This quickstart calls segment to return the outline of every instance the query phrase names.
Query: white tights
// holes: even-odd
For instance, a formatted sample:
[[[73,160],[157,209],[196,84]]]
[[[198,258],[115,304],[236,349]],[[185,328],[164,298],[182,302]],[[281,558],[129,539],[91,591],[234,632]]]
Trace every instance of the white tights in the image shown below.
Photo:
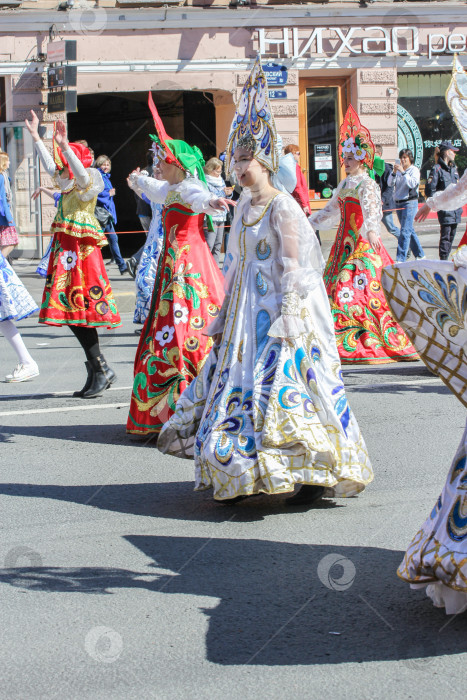
[[[18,357],[19,363],[28,365],[29,364],[36,364],[26,347],[22,338],[13,321],[9,320],[5,320],[0,323],[0,330],[15,351]]]

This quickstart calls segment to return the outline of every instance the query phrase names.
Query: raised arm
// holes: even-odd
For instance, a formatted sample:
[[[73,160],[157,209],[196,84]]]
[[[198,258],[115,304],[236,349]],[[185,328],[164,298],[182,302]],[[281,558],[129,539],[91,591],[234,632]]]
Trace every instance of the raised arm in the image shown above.
[[[149,176],[140,174],[139,168],[131,173],[127,180],[129,187],[139,194],[144,193],[149,200],[156,203],[164,204],[169,190],[169,182],[158,180]]]
[[[340,183],[336,191],[324,208],[309,216],[309,221],[314,229],[332,228],[340,223],[340,209],[338,199],[338,193],[342,187],[345,180]]]
[[[431,209],[436,211],[445,210],[454,210],[463,207],[467,202],[467,170],[456,184],[452,183],[443,191],[436,192],[427,201],[427,203]]]
[[[69,164],[71,170],[78,186],[81,189],[85,189],[90,183],[90,176],[85,168],[79,159],[75,154],[71,148],[67,148],[63,153]]]
[[[322,282],[322,275],[324,267],[324,261],[318,241],[306,217],[295,200],[290,197],[281,196],[276,198],[270,218],[272,228],[278,236],[279,242],[279,255],[283,269],[281,280],[282,298],[281,315],[272,325],[268,335],[275,337],[296,337],[305,331],[304,325],[300,316],[301,308],[301,301],[318,285]]]
[[[375,181],[368,177],[363,180],[359,189],[360,202],[363,218],[363,223],[360,229],[360,234],[369,241],[373,248],[377,250],[380,248],[380,224],[382,217],[381,192],[379,187]]]

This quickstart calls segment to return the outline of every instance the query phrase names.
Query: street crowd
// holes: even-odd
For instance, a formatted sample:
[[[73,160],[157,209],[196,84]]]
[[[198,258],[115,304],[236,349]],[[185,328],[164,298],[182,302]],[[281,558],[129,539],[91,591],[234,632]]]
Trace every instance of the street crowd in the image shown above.
[[[40,374],[16,327],[16,322],[39,311],[39,323],[69,328],[84,352],[85,383],[73,396],[89,400],[101,396],[118,378],[100,348],[98,328],[115,328],[122,324],[100,249],[107,244],[121,274],[134,274],[137,288],[134,322],[141,326],[134,367],[134,379],[126,429],[129,434],[153,436],[160,452],[195,460],[195,489],[212,491],[215,501],[228,506],[259,494],[289,494],[288,506],[311,505],[323,498],[357,496],[374,478],[368,451],[342,382],[341,365],[373,365],[421,359],[443,377],[443,368],[464,351],[455,342],[452,286],[462,282],[453,275],[467,266],[467,249],[462,240],[451,264],[449,257],[467,195],[467,173],[460,179],[455,163],[457,148],[448,140],[441,142],[425,189],[426,201],[419,209],[420,172],[409,149],[403,148],[394,164],[385,163],[382,152],[351,105],[340,128],[339,155],[346,175],[323,208],[311,213],[307,184],[299,165],[300,149],[292,144],[283,149],[267,97],[267,83],[258,58],[243,89],[224,152],[205,161],[199,147],[168,136],[150,94],[148,102],[156,130],[147,167],[130,172],[127,182],[136,198],[138,216],[147,233],[146,244],[126,262],[121,254],[115,229],[117,219],[109,156],[95,155],[85,140],[69,142],[64,122],[55,123],[53,157],[39,138],[39,119],[33,111],[26,123],[44,170],[53,178],[55,189],[40,188],[34,194],[52,197],[57,208],[50,246],[37,271],[46,278],[42,302],[39,309],[7,260],[18,240],[12,214],[6,154],[0,154],[0,328],[18,356],[18,365],[5,381],[23,382]],[[466,452],[464,435],[439,502],[410,545],[398,573],[413,586],[424,585],[435,604],[457,613],[467,608],[464,508],[462,479],[466,478]],[[439,261],[428,261],[413,224],[430,213],[437,210],[440,224]],[[318,231],[338,227],[327,262],[322,257]],[[398,240],[395,264],[380,237],[381,222]],[[439,358],[440,341],[426,344],[436,333],[448,343],[448,353]],[[445,381],[462,401],[463,392],[455,382]],[[221,250],[226,251],[220,272]]]

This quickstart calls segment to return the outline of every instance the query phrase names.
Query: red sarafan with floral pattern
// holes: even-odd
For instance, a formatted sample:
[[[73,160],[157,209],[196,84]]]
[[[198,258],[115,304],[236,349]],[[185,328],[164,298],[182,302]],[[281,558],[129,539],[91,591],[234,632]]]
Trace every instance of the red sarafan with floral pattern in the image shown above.
[[[135,376],[127,427],[127,432],[140,434],[159,433],[163,425],[174,412],[176,403],[181,393],[199,373],[213,344],[212,338],[203,334],[209,324],[218,314],[224,297],[222,276],[208,248],[203,231],[204,214],[197,214],[180,199],[165,206],[163,214],[164,240],[160,256],[150,311],[142,331],[135,361]]]
[[[100,248],[106,244],[106,239],[94,214],[97,196],[83,202],[75,185],[71,190],[63,192],[58,204],[57,214],[51,228],[54,234],[45,287],[38,322],[51,325],[70,325],[88,327],[115,327],[121,325],[121,321],[106,272]]]
[[[325,268],[324,279],[332,310],[338,351],[343,364],[374,364],[419,359],[415,349],[402,329],[392,316],[381,285],[381,274],[383,267],[394,263],[381,241],[380,251],[376,252],[360,232],[363,222],[362,208],[359,196],[360,184],[356,188],[342,188],[338,195],[341,222]]]

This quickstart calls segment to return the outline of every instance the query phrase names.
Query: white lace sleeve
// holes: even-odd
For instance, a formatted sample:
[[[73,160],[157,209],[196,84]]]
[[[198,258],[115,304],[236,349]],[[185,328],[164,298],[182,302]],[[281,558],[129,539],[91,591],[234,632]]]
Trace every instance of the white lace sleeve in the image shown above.
[[[359,196],[363,217],[363,223],[359,232],[363,237],[368,238],[368,232],[373,231],[376,235],[380,236],[380,224],[382,217],[381,192],[379,187],[374,180],[368,176],[363,179],[359,189]]]
[[[211,207],[210,204],[211,199],[215,198],[206,186],[198,179],[190,177],[181,182],[179,186],[179,191],[182,198],[192,209],[195,213],[203,213],[212,215],[219,214],[219,210]]]
[[[344,185],[345,179],[338,186],[333,196],[329,201],[324,208],[316,212],[307,218],[315,230],[319,230],[336,227],[340,221],[340,209],[338,199],[338,194]]]
[[[150,201],[161,204],[164,204],[169,190],[169,184],[167,181],[163,181],[147,176],[141,175],[132,180],[130,175],[130,181],[137,186],[139,190],[145,194]]]
[[[101,173],[96,168],[87,168],[86,172],[88,183],[84,188],[77,187],[77,194],[80,200],[85,202],[91,200],[104,190],[105,186]]]
[[[463,207],[467,202],[467,169],[456,184],[451,184],[443,191],[436,192],[433,196],[428,199],[427,202],[431,209],[437,211],[451,211]]]
[[[227,250],[225,256],[223,271],[224,279],[224,290],[225,294],[224,301],[219,314],[209,326],[203,334],[212,336],[222,332],[225,326],[227,312],[235,279],[235,274],[238,266],[240,254],[239,252],[237,232],[240,225],[245,207],[250,203],[251,198],[246,190],[244,189],[237,203],[231,228]]]
[[[457,250],[453,257],[453,261],[456,267],[460,267],[465,268],[467,267],[467,245],[461,245]]]
[[[42,165],[49,176],[53,176],[56,171],[56,166],[52,156],[45,146],[41,139],[35,142],[35,147],[40,159]]]
[[[300,316],[301,302],[318,285],[322,283],[322,275],[324,268],[324,261],[318,241],[306,217],[297,202],[289,196],[277,196],[273,204],[270,219],[272,230],[276,232],[279,239],[279,256],[282,263],[283,271],[281,279],[282,296],[281,316],[274,322],[269,331],[269,335],[273,337],[296,337],[306,330]]]

